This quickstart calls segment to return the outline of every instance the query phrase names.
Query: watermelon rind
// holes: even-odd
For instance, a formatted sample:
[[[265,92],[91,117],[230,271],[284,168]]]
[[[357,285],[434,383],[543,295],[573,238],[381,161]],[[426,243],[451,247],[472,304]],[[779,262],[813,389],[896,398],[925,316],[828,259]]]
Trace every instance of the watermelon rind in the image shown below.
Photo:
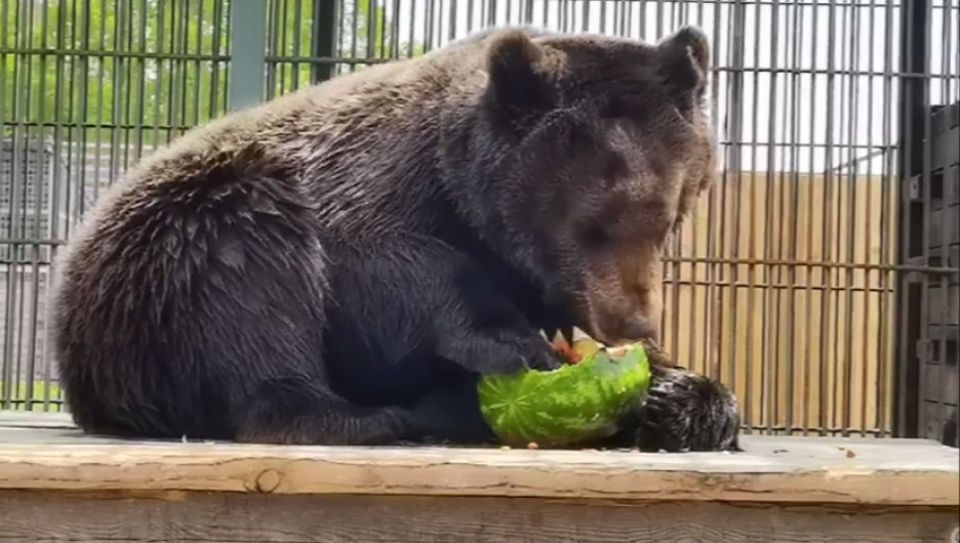
[[[611,351],[602,349],[575,365],[568,365],[552,371],[528,370],[517,374],[484,376],[478,382],[478,392],[481,411],[485,420],[501,443],[512,446],[526,446],[534,442],[539,446],[555,447],[566,446],[610,436],[618,430],[617,422],[632,405],[643,399],[650,385],[649,361],[643,347],[637,344]]]

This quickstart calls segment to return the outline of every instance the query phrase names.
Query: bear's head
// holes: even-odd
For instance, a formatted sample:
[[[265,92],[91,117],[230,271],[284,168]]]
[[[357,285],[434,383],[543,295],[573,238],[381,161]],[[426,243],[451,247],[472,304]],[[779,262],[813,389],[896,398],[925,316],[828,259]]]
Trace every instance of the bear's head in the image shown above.
[[[472,45],[483,50],[483,60],[452,93],[454,106],[442,124],[444,177],[456,193],[460,209],[477,232],[496,252],[541,289],[545,305],[565,314],[578,326],[602,341],[613,343],[658,336],[661,309],[662,253],[669,236],[715,176],[715,144],[705,104],[710,58],[708,41],[699,30],[687,26],[654,45],[621,38],[586,35],[552,35],[516,29],[493,31]]]

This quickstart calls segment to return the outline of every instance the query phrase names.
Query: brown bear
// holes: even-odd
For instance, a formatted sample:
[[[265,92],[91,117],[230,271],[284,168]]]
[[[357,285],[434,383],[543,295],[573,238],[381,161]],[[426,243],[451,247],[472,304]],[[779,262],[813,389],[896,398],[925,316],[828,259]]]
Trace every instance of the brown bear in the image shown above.
[[[661,251],[667,237],[714,176],[715,148],[703,102],[709,68],[708,42],[698,29],[684,28],[655,45],[594,35],[557,35],[522,29],[492,30],[415,59],[372,67],[225,117],[190,132],[137,165],[97,203],[62,255],[55,302],[56,352],[68,405],[78,425],[90,432],[136,436],[216,438],[252,442],[314,444],[381,444],[420,439],[484,439],[487,433],[470,394],[477,375],[557,366],[560,362],[539,331],[578,327],[609,343],[657,336],[660,309]],[[657,367],[653,398],[626,422],[620,438],[654,448],[707,450],[733,447],[738,423],[734,399],[719,385],[690,373]]]

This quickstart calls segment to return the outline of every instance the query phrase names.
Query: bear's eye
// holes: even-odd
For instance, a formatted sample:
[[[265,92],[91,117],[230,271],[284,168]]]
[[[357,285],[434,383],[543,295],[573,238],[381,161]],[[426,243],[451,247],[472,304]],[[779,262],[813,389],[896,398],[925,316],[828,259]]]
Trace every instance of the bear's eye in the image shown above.
[[[579,232],[582,243],[588,247],[600,247],[608,245],[614,240],[610,230],[603,224],[592,222],[586,224],[581,227]]]
[[[634,94],[627,94],[612,98],[601,111],[601,115],[606,118],[616,119],[617,118],[637,118],[643,116],[646,106],[646,102],[642,96]]]
[[[604,165],[604,169],[602,177],[604,188],[609,188],[614,185],[620,180],[629,176],[629,168],[626,160],[621,154],[611,153]]]

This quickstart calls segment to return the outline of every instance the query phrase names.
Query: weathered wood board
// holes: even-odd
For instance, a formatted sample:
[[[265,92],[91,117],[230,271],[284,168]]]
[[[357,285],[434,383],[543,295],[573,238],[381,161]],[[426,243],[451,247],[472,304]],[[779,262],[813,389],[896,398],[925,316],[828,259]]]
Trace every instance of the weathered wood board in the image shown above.
[[[643,454],[626,451],[567,451],[408,447],[286,447],[197,442],[129,441],[83,435],[61,416],[0,415],[0,540],[23,541],[526,541],[786,541],[950,542],[960,514],[960,457],[958,451],[927,440],[744,437],[744,453]]]
[[[809,506],[696,502],[623,502],[599,500],[564,500],[399,496],[287,496],[255,494],[181,493],[138,499],[112,497],[105,495],[71,495],[29,492],[0,492],[0,541],[104,541],[327,542],[359,542],[596,543],[604,542],[709,543],[781,542],[856,543],[951,543],[951,531],[957,529],[957,513],[939,508],[890,508],[838,506]]]

